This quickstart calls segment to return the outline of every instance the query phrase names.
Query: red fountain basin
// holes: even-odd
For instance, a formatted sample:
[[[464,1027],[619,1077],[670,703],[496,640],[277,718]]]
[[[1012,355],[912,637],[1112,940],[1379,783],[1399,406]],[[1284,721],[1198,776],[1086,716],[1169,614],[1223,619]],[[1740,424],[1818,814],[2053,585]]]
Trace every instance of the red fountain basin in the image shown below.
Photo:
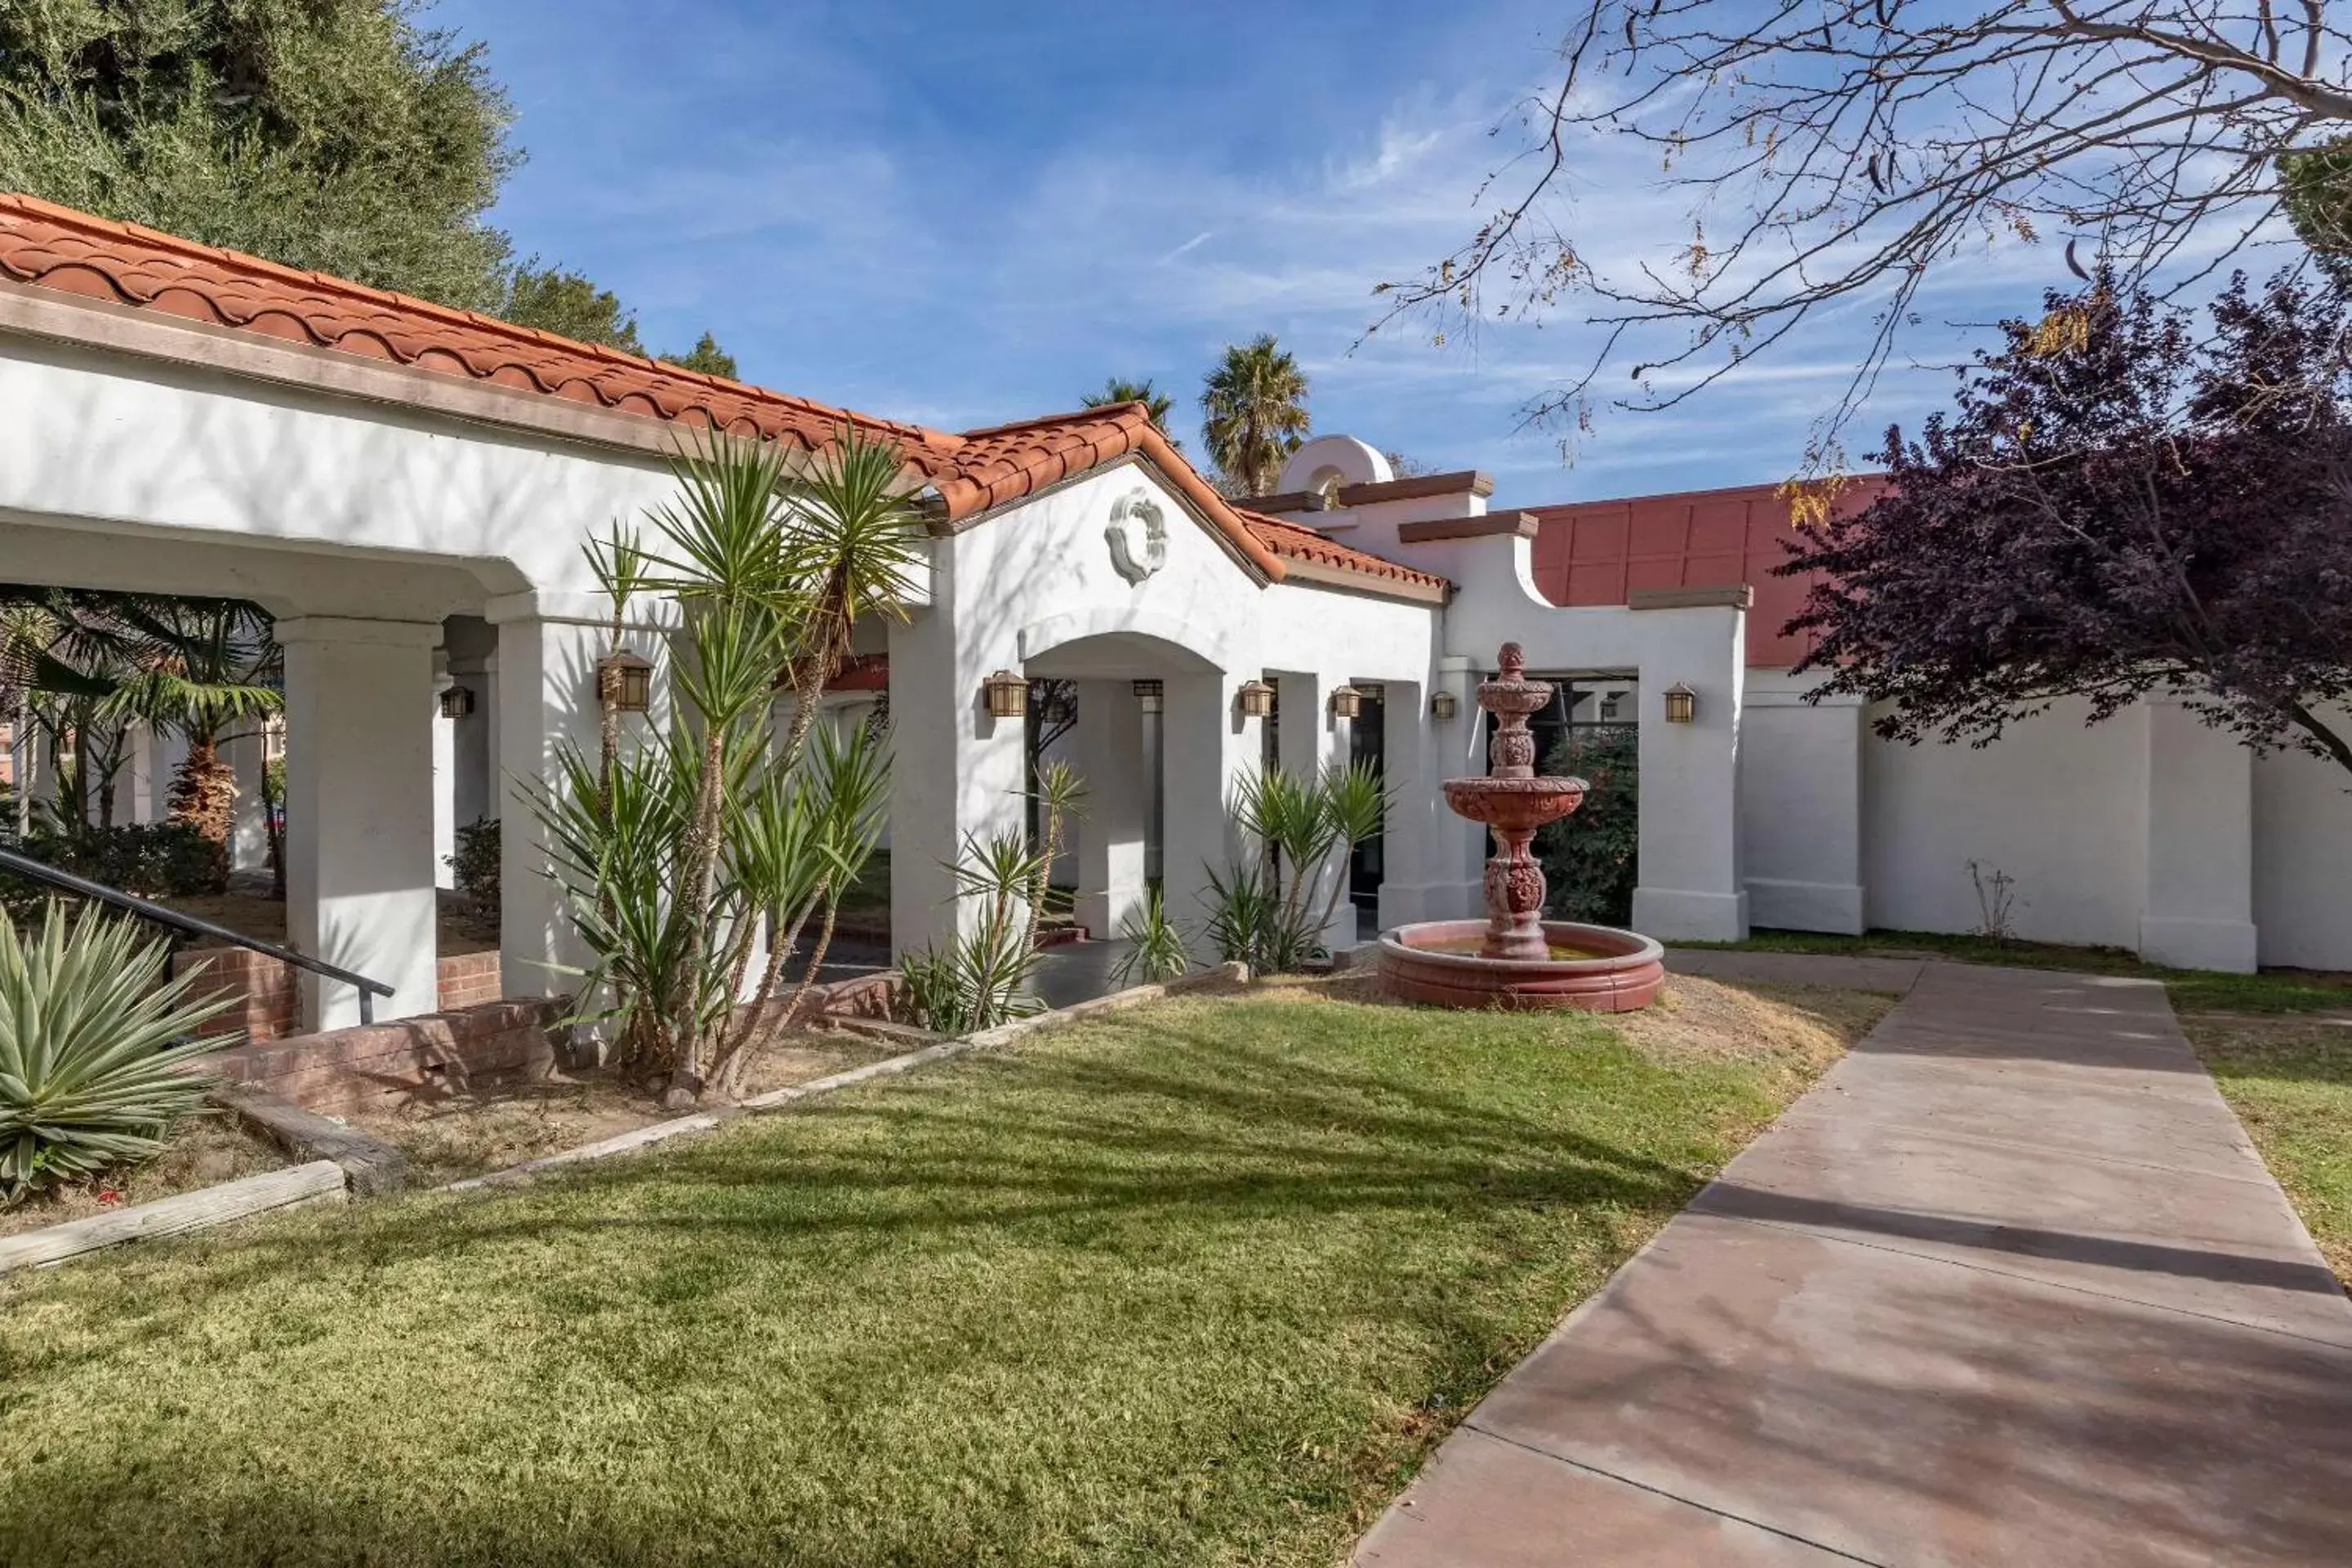
[[[1412,923],[1385,932],[1380,939],[1379,968],[1386,992],[1403,1000],[1448,1007],[1522,1010],[1566,1007],[1611,1012],[1633,1011],[1653,1003],[1664,981],[1663,948],[1657,942],[1627,930],[1565,921],[1542,921],[1543,936],[1555,952],[1577,954],[1542,959],[1488,959],[1479,954],[1489,927],[1484,920]]]
[[[1574,811],[1583,799],[1588,786],[1581,779],[1563,777],[1502,778],[1471,777],[1444,781],[1442,786],[1450,808],[1458,816],[1507,832],[1529,832]]]

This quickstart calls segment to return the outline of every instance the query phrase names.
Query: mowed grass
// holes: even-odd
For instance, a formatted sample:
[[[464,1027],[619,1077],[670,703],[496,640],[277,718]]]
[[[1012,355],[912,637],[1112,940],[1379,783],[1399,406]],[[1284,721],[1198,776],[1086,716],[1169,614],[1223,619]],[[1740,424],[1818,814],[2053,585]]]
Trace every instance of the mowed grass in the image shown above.
[[[1834,1022],[1741,1049],[1643,1054],[1601,1018],[1431,1013],[1280,992],[1164,1003],[523,1190],[418,1197],[287,1219],[0,1285],[0,1562],[76,1563],[1335,1563],[1460,1415],[1835,1056]]]
[[[2337,1277],[2352,1289],[2352,1025],[2303,1020],[2231,1020],[2184,1018],[2189,1037]]]

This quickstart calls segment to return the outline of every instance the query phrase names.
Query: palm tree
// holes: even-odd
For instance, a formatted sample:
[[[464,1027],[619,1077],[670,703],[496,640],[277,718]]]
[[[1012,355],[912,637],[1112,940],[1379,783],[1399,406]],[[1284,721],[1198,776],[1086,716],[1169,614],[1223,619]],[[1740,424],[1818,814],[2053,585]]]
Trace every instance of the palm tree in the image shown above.
[[[1159,392],[1151,380],[1133,381],[1114,376],[1108,379],[1099,391],[1084,396],[1081,405],[1088,409],[1131,402],[1143,403],[1153,425],[1171,446],[1181,451],[1182,443],[1170,429],[1168,421],[1172,410],[1172,398],[1168,395]]]
[[[1273,489],[1284,458],[1297,449],[1309,427],[1307,379],[1291,354],[1280,349],[1272,334],[1262,334],[1245,345],[1229,345],[1205,381],[1202,402],[1208,450],[1229,484],[1244,495],[1263,495]]]

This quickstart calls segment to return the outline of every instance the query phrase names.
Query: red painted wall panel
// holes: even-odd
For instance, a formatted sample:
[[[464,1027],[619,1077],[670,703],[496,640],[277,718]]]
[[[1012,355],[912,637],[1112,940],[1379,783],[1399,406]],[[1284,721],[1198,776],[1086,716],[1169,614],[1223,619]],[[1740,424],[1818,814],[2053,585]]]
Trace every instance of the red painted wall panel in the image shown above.
[[[1567,606],[1623,605],[1633,589],[1749,584],[1756,594],[1746,628],[1750,666],[1787,667],[1805,652],[1806,640],[1784,637],[1780,630],[1802,605],[1808,582],[1772,574],[1793,534],[1789,508],[1774,483],[1722,489],[1573,503],[1528,509],[1539,522],[1531,554],[1537,584],[1553,604]],[[1873,474],[1848,482],[1832,505],[1839,516],[1859,511],[1884,491],[1885,479]]]

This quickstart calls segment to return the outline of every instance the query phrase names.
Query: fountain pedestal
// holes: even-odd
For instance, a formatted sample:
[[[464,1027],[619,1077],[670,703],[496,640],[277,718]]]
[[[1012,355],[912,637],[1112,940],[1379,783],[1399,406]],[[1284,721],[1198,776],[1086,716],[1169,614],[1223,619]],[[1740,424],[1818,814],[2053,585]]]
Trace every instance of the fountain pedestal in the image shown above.
[[[1587,793],[1583,780],[1535,773],[1535,739],[1526,721],[1551,700],[1550,683],[1526,679],[1521,647],[1507,642],[1499,653],[1500,677],[1479,687],[1477,703],[1498,719],[1486,776],[1447,780],[1443,787],[1451,810],[1490,829],[1497,852],[1486,862],[1484,882],[1486,921],[1437,921],[1402,926],[1381,938],[1381,971],[1387,990],[1405,999],[1458,1007],[1572,1007],[1626,1011],[1649,1005],[1663,981],[1663,950],[1654,941],[1618,928],[1541,920],[1547,880],[1529,847],[1538,828],[1574,811]]]

